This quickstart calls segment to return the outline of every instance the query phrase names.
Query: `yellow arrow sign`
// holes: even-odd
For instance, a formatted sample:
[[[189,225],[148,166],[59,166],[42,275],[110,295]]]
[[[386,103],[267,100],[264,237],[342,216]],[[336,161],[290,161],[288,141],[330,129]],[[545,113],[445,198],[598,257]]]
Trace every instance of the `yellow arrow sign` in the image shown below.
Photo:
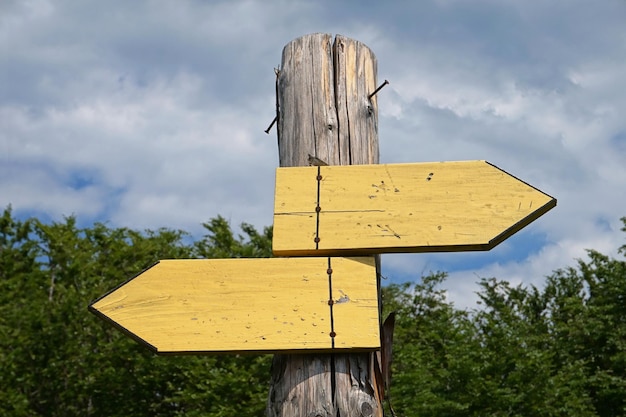
[[[276,177],[273,250],[277,256],[296,256],[387,253],[394,252],[423,252],[489,250],[557,205],[555,199],[485,161],[454,162],[277,168]]]
[[[167,260],[161,261],[90,305],[90,311],[114,324],[134,338],[158,353],[313,351],[333,349],[375,350],[380,346],[376,271],[373,257],[357,258],[291,258],[192,260]]]

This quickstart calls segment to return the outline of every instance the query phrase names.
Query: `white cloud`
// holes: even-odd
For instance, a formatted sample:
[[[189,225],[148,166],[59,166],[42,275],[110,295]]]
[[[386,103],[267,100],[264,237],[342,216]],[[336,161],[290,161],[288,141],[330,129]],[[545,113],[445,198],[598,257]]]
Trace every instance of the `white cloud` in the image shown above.
[[[385,162],[485,159],[559,199],[558,207],[529,227],[524,236],[485,255],[459,257],[477,265],[464,268],[450,255],[393,255],[382,258],[391,280],[414,278],[431,269],[454,269],[449,281],[451,297],[462,301],[475,289],[476,276],[493,276],[534,284],[554,269],[572,264],[589,247],[613,253],[623,240],[619,220],[626,205],[626,118],[626,59],[626,6],[621,2],[483,2],[426,1],[401,4],[316,1],[192,1],[83,2],[31,0],[0,4],[0,205],[12,204],[16,213],[43,213],[56,219],[65,214],[137,228],[181,227],[198,234],[202,222],[221,213],[235,224],[248,221],[261,228],[272,222],[274,167],[278,164],[275,131],[269,136],[262,133],[274,116],[274,67],[280,62],[282,47],[296,37],[313,32],[339,33],[365,42],[379,58],[379,80],[388,79],[392,83],[379,93],[381,159]],[[515,250],[522,241],[533,250]]]

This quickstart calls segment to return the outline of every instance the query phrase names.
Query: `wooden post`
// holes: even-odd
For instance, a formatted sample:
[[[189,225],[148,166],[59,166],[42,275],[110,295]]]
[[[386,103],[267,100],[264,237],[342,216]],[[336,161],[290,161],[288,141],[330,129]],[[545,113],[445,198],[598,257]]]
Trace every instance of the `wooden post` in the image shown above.
[[[377,127],[378,108],[376,96],[368,97],[377,87],[376,77],[377,65],[375,56],[367,46],[359,42],[339,35],[333,40],[330,34],[312,34],[294,40],[284,47],[281,66],[277,81],[279,166],[309,166],[309,156],[315,157],[330,165],[375,164],[379,162]],[[382,416],[382,383],[375,353],[332,353],[320,355],[274,355],[271,384],[267,408],[267,417],[290,417],[294,416],[321,417]]]

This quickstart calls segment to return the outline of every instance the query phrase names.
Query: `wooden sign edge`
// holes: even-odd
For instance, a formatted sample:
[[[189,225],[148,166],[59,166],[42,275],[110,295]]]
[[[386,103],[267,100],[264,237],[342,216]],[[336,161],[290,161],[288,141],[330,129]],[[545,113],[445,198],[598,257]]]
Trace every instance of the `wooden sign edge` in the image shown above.
[[[148,347],[150,351],[159,356],[183,356],[234,355],[263,355],[286,354],[321,354],[362,353],[373,352],[379,350],[381,346],[371,347],[362,347],[340,348],[336,347],[303,349],[269,349],[265,350],[261,349],[253,350],[200,350],[174,351],[158,350],[134,337],[133,339]]]
[[[499,235],[495,237],[490,241],[486,250],[490,250],[521,230],[545,214],[557,205],[557,199],[549,194],[546,193],[529,183],[510,173],[487,161],[483,161],[487,164],[522,183],[529,187],[546,196],[551,199],[538,209],[534,211],[514,225],[504,231]]]
[[[160,263],[160,261],[156,261],[156,262],[144,269],[125,281],[121,283],[101,296],[91,302],[88,306],[88,311],[90,312],[104,321],[109,323],[119,330],[124,334],[147,348],[154,353],[161,354],[157,348],[157,347],[149,343],[145,340],[118,323],[105,314],[98,310],[94,305],[111,294],[127,284],[147,271]]]

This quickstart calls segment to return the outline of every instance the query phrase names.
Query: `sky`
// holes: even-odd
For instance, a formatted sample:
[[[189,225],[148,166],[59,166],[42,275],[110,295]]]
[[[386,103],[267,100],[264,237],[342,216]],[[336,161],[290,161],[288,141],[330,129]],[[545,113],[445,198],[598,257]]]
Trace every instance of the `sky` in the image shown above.
[[[295,38],[312,33],[340,34],[364,42],[378,58],[378,79],[391,82],[378,94],[380,157],[381,163],[486,160],[558,199],[558,206],[489,252],[383,255],[383,283],[418,282],[422,275],[441,270],[450,274],[443,288],[459,308],[473,308],[479,279],[494,277],[517,284],[540,286],[554,270],[574,265],[590,248],[614,256],[624,241],[621,219],[626,211],[626,1],[538,0],[305,1],[115,0],[1,0],[0,5],[0,207],[12,206],[14,216],[59,221],[73,214],[85,228],[95,222],[141,230],[164,227],[185,230],[198,239],[205,233],[201,224],[220,214],[236,226],[245,221],[261,229],[272,224],[275,168],[279,165],[276,132],[264,133],[275,114],[274,68],[280,66],[282,48]]]

